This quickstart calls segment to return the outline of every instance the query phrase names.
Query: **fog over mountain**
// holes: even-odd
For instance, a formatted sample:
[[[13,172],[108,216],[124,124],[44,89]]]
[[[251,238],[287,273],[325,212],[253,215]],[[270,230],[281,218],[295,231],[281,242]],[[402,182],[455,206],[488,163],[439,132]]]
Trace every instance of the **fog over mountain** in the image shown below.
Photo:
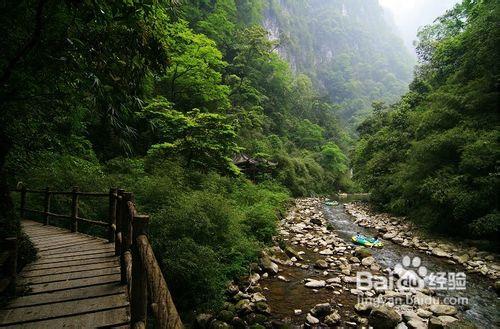
[[[412,54],[415,54],[415,48],[413,44],[417,37],[418,29],[422,26],[432,23],[437,17],[441,15],[447,10],[452,8],[458,1],[456,0],[379,0],[379,4],[388,10],[398,30],[400,35],[403,39],[406,46],[410,49]]]

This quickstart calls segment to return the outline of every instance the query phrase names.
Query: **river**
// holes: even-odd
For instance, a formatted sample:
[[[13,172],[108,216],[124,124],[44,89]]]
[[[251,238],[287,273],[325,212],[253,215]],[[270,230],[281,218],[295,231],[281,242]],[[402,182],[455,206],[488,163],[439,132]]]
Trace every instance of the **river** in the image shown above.
[[[490,328],[499,327],[500,299],[494,291],[489,288],[491,281],[478,274],[466,274],[466,290],[461,290],[447,291],[449,290],[438,291],[438,297],[466,297],[469,304],[465,307],[458,306],[464,313],[464,317],[474,323],[480,328]],[[463,272],[464,268],[460,265],[452,265],[443,260],[420,251],[398,245],[389,241],[384,241],[384,247],[380,249],[373,249],[373,255],[382,266],[393,268],[396,264],[401,263],[404,256],[408,256],[412,258],[416,256],[420,257],[422,261],[422,265],[426,267],[429,272]],[[334,228],[334,231],[342,238],[348,241],[357,232],[369,236],[373,236],[378,232],[374,229],[366,228],[361,227],[354,223],[354,218],[346,212],[341,201],[338,206],[324,206],[325,216]]]

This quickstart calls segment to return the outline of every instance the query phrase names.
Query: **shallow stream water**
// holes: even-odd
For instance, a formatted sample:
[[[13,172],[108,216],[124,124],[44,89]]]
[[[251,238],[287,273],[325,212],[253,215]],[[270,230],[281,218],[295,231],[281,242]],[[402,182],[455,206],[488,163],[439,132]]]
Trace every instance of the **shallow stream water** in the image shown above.
[[[478,326],[478,328],[496,328],[500,327],[499,317],[500,311],[500,299],[491,287],[492,281],[478,274],[472,274],[466,273],[466,290],[440,290],[437,295],[440,297],[466,297],[468,302],[468,306],[455,305],[464,312],[464,317]],[[381,266],[393,268],[396,264],[401,263],[404,256],[408,256],[411,258],[418,256],[422,261],[421,266],[425,266],[429,272],[437,273],[438,272],[464,272],[464,267],[458,264],[452,265],[434,256],[430,256],[423,252],[410,248],[401,246],[390,241],[384,241],[384,247],[380,249],[372,248],[373,255]],[[354,223],[355,218],[347,213],[344,208],[342,199],[337,206],[324,206],[325,218],[330,222],[333,227],[335,232],[342,238],[348,241],[358,232],[364,235],[373,236],[378,232],[374,229],[361,227]]]

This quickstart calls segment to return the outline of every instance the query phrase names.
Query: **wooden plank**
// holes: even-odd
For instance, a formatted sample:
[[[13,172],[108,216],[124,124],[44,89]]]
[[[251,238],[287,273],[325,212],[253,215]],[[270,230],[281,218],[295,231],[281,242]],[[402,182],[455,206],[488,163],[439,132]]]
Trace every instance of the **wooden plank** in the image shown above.
[[[102,243],[108,241],[104,241],[96,239],[91,239],[83,237],[75,237],[77,238],[65,239],[61,239],[57,241],[53,241],[46,243],[44,243],[36,244],[36,247],[40,250],[49,249],[53,249],[60,246],[69,246],[78,245],[82,242],[97,242]]]
[[[68,244],[85,241],[89,241],[89,239],[82,237],[70,237],[72,238],[66,237],[63,237],[49,241],[43,241],[43,240],[38,242],[31,240],[38,249],[65,244],[67,245]]]
[[[48,260],[61,258],[68,257],[77,257],[87,255],[96,255],[109,252],[114,252],[114,248],[110,248],[115,246],[111,245],[110,246],[105,248],[106,249],[90,250],[82,250],[74,252],[64,252],[56,254],[48,254],[42,258],[45,260]]]
[[[52,237],[63,236],[64,236],[68,233],[62,232],[30,232],[26,230],[23,230],[25,233],[35,240],[43,239],[47,239]]]
[[[26,272],[22,272],[20,276],[26,278],[31,277],[47,275],[69,273],[83,271],[88,271],[118,266],[119,262],[115,259],[116,260],[95,264],[90,264],[86,265],[74,266],[63,268],[54,268],[44,269]]]
[[[128,305],[127,297],[123,292],[122,294],[112,295],[79,300],[80,301],[68,301],[36,306],[37,307],[25,307],[6,310],[0,313],[0,322],[2,325],[17,324],[28,322],[44,320],[60,317],[68,317],[74,315],[97,311],[105,309],[124,307]]]
[[[109,267],[111,268],[106,268],[89,271],[79,272],[74,272],[58,274],[47,275],[35,277],[25,278],[19,280],[19,285],[37,284],[72,280],[86,278],[101,276],[111,274],[120,274],[120,267]]]
[[[92,254],[88,254],[78,255],[78,254],[70,256],[56,257],[44,257],[31,264],[36,265],[46,264],[53,263],[51,264],[56,263],[67,261],[79,260],[90,259],[97,259],[114,256],[116,254],[112,251],[107,251],[109,252],[99,252]]]
[[[110,274],[97,277],[84,278],[80,279],[71,280],[60,282],[61,281],[49,283],[36,284],[30,285],[30,289],[28,294],[35,294],[55,291],[59,291],[78,288],[88,286],[99,284],[118,282],[120,281],[120,274]]]
[[[110,244],[106,245],[107,244],[100,246],[96,246],[90,247],[88,246],[84,249],[83,249],[79,247],[75,247],[57,250],[58,251],[51,251],[39,252],[38,254],[40,257],[55,256],[62,254],[65,254],[75,252],[80,252],[87,251],[85,252],[96,251],[109,251],[114,250],[114,245]]]
[[[106,243],[98,241],[81,241],[83,242],[79,242],[71,244],[59,245],[57,246],[40,248],[39,251],[42,252],[60,249],[65,248],[74,247],[81,248],[85,248],[85,245],[97,246],[98,245],[105,245]]]
[[[40,224],[40,226],[23,226],[23,230],[26,232],[35,233],[59,233],[68,232],[68,230],[64,228],[53,226]]]
[[[75,260],[63,261],[52,263],[42,263],[40,264],[36,263],[26,266],[25,270],[26,272],[30,271],[34,271],[38,270],[56,268],[65,268],[69,267],[82,265],[95,264],[112,261],[115,259],[117,260],[117,257],[113,255],[99,258],[95,258],[79,260]]]
[[[29,295],[21,296],[10,302],[5,308],[6,309],[30,306],[34,306],[64,301],[77,300],[121,293],[125,293],[125,286],[115,283],[108,284],[103,284],[67,290],[57,291],[50,293]]]
[[[125,324],[129,322],[128,307],[124,306],[122,307],[104,310],[67,317],[61,317],[48,320],[38,321],[6,326],[5,328],[33,329],[46,328],[85,328],[108,327],[112,327]]]
[[[54,233],[54,235],[38,237],[36,236],[30,236],[30,239],[37,240],[35,241],[39,242],[51,241],[63,238],[67,238],[78,237],[83,238],[87,236],[85,236],[77,233],[67,232],[62,232],[60,233]]]

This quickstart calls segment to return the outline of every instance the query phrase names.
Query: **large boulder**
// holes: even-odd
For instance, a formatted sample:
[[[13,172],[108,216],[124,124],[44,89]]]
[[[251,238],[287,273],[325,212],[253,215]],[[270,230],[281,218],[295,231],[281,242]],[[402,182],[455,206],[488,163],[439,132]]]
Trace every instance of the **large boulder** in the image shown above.
[[[254,305],[254,310],[259,313],[267,315],[269,315],[271,314],[271,310],[269,306],[266,302],[260,301],[261,302],[256,302]]]
[[[332,327],[333,327],[339,324],[341,317],[337,310],[335,310],[330,314],[325,317],[324,322],[327,326]]]
[[[364,247],[356,247],[355,251],[354,252],[354,256],[359,257],[357,258],[361,259],[372,256],[372,254],[370,250]]]
[[[289,246],[286,246],[284,251],[290,258],[294,257],[300,260],[303,260],[303,258],[300,253],[293,248]]]
[[[279,269],[278,265],[271,260],[269,256],[265,253],[263,253],[260,259],[260,264],[261,266],[264,270],[265,271],[271,274],[277,274],[279,270]]]
[[[417,313],[418,316],[422,318],[430,318],[428,317],[432,316],[432,312],[425,310],[426,309],[419,308],[416,313]]]
[[[458,319],[454,317],[447,315],[441,315],[443,316],[438,316],[438,319],[442,322],[445,327],[447,327],[452,323],[458,321]]]
[[[443,315],[448,315],[448,316],[456,314],[458,312],[456,308],[456,307],[450,305],[438,304],[434,304],[429,307],[429,310],[438,316]]]
[[[235,313],[229,310],[221,310],[218,315],[217,318],[222,321],[227,323],[231,323],[234,317],[235,317]]]
[[[432,249],[432,254],[439,257],[447,257],[448,255],[449,254],[442,249],[438,247],[436,247]]]
[[[362,262],[361,260],[362,265],[366,266],[370,266],[375,263],[375,258],[371,256],[367,257],[366,257],[362,259]]]
[[[380,329],[392,329],[398,325],[398,323],[402,321],[402,318],[400,314],[392,308],[391,308],[384,305],[373,308],[369,316],[369,324],[375,328]]]
[[[311,310],[311,314],[317,317],[321,317],[326,315],[330,313],[332,309],[330,303],[322,303],[314,306]]]
[[[426,329],[427,327],[427,325],[422,319],[414,318],[407,322],[407,326],[410,328],[415,329]]]
[[[355,311],[359,314],[364,315],[368,315],[371,311],[373,307],[373,305],[368,303],[358,303],[354,305]]]
[[[315,267],[319,269],[327,269],[329,266],[328,262],[323,259],[318,259],[315,263]]]
[[[236,310],[239,314],[246,314],[251,312],[252,310],[252,303],[247,299],[243,299],[239,301],[238,302],[235,306]]]

